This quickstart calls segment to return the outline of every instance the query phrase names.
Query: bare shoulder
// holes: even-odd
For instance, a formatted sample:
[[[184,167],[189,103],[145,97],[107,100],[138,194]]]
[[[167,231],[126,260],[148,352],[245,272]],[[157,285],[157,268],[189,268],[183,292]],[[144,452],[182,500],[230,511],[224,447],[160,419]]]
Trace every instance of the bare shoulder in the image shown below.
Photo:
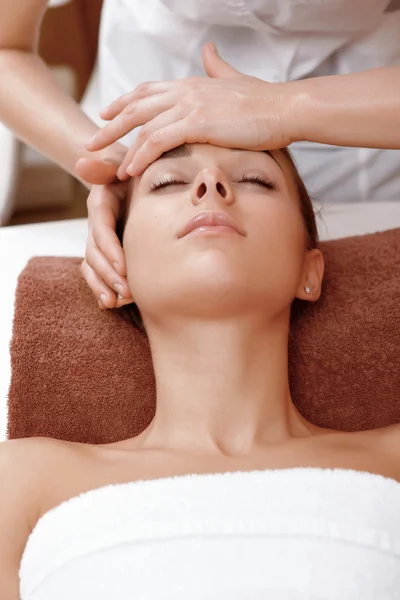
[[[377,436],[382,442],[387,450],[397,455],[400,462],[400,423],[381,428],[376,430]]]
[[[75,444],[71,442],[45,437],[32,437],[28,438],[24,438],[9,440],[0,443],[0,469],[6,468],[15,470],[16,468],[24,470],[30,469],[36,465],[38,468],[48,466],[58,458],[70,452],[73,446],[81,446],[81,444]]]
[[[372,453],[376,460],[381,461],[382,468],[388,476],[392,477],[400,482],[400,424],[396,424],[365,432],[367,441],[367,445]]]
[[[43,461],[59,448],[62,443],[57,440],[43,437],[34,437],[30,438],[23,438],[5,441],[0,444],[0,472],[2,479],[10,477],[15,481],[21,477],[24,481],[28,482],[32,477],[36,478],[39,473],[35,471],[34,475],[29,475],[35,467],[44,466]]]
[[[17,501],[24,504],[24,514],[30,529],[34,526],[40,513],[40,503],[49,481],[54,481],[53,477],[61,471],[60,467],[79,453],[81,445],[45,437],[33,437],[11,440],[0,443],[0,479],[3,489]]]
[[[19,567],[22,555],[28,538],[38,519],[41,497],[44,488],[43,484],[50,472],[54,470],[55,460],[67,450],[64,443],[46,438],[24,438],[0,443],[0,480],[1,484],[0,501],[0,598],[19,599]]]

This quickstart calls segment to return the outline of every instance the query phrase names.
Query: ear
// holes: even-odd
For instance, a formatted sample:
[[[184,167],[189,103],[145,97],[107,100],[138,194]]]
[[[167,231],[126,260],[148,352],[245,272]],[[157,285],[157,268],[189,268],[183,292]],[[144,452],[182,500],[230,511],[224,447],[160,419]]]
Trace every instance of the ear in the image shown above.
[[[243,73],[235,69],[222,59],[219,55],[215,45],[212,42],[205,45],[202,50],[203,64],[207,75],[210,77],[230,78],[237,77],[243,77]]]
[[[320,297],[324,272],[324,261],[322,252],[318,249],[313,249],[306,252],[302,276],[296,295],[299,299],[311,301],[317,301]],[[305,291],[306,287],[310,288],[310,294]]]

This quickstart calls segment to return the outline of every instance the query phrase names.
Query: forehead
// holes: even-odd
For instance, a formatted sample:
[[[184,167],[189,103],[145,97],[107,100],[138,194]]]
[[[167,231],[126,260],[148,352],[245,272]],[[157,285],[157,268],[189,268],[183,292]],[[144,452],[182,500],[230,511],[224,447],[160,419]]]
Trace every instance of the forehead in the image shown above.
[[[196,148],[203,147],[216,147],[206,144],[184,144],[163,153],[155,162],[164,159],[188,157],[192,156]],[[270,156],[281,167],[275,155],[276,153],[280,153],[280,151],[274,151],[274,155],[270,150],[264,150],[262,151],[256,151],[258,152],[262,152]],[[221,148],[221,150],[228,150],[231,152],[239,152],[250,151],[242,148]]]

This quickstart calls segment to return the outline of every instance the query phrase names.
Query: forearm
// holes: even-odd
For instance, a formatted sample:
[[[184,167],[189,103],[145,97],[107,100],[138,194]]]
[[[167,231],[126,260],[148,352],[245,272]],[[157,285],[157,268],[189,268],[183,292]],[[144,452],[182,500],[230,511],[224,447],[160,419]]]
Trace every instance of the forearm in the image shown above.
[[[390,149],[400,149],[400,66],[367,70],[350,74],[311,78],[294,82],[292,88],[294,100],[290,118],[293,124],[294,141],[303,140],[333,145]]]
[[[80,157],[94,158],[97,154],[103,158],[107,156],[112,157],[116,152],[118,144],[113,145],[106,151],[99,153],[88,152],[84,146],[88,139],[99,129],[83,112],[75,101],[56,82],[42,59],[32,53],[16,50],[0,50],[0,120],[15,133],[17,137],[54,161],[76,177],[75,164]],[[88,187],[88,183],[82,182]]]

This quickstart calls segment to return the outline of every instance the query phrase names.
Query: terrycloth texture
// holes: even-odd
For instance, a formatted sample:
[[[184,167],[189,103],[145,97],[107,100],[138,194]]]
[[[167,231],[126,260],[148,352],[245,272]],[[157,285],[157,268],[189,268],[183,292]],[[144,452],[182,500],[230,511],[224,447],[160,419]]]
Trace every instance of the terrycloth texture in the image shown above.
[[[118,311],[99,312],[96,302],[81,275],[79,258],[34,258],[20,276],[17,292],[12,350],[12,380],[9,396],[9,438],[43,436],[90,443],[107,443],[135,436],[150,423],[155,410],[155,388],[149,348],[145,337],[122,319]],[[326,265],[322,298],[316,303],[298,301],[294,304],[289,347],[289,366],[292,395],[295,403],[304,416],[317,425],[350,431],[370,429],[400,422],[400,228],[385,232],[321,243]]]
[[[223,600],[299,600],[398,600],[400,587],[400,483],[388,478],[354,470],[306,468],[179,476],[107,486],[84,493],[65,502],[43,515],[29,538],[21,563],[21,600]]]

